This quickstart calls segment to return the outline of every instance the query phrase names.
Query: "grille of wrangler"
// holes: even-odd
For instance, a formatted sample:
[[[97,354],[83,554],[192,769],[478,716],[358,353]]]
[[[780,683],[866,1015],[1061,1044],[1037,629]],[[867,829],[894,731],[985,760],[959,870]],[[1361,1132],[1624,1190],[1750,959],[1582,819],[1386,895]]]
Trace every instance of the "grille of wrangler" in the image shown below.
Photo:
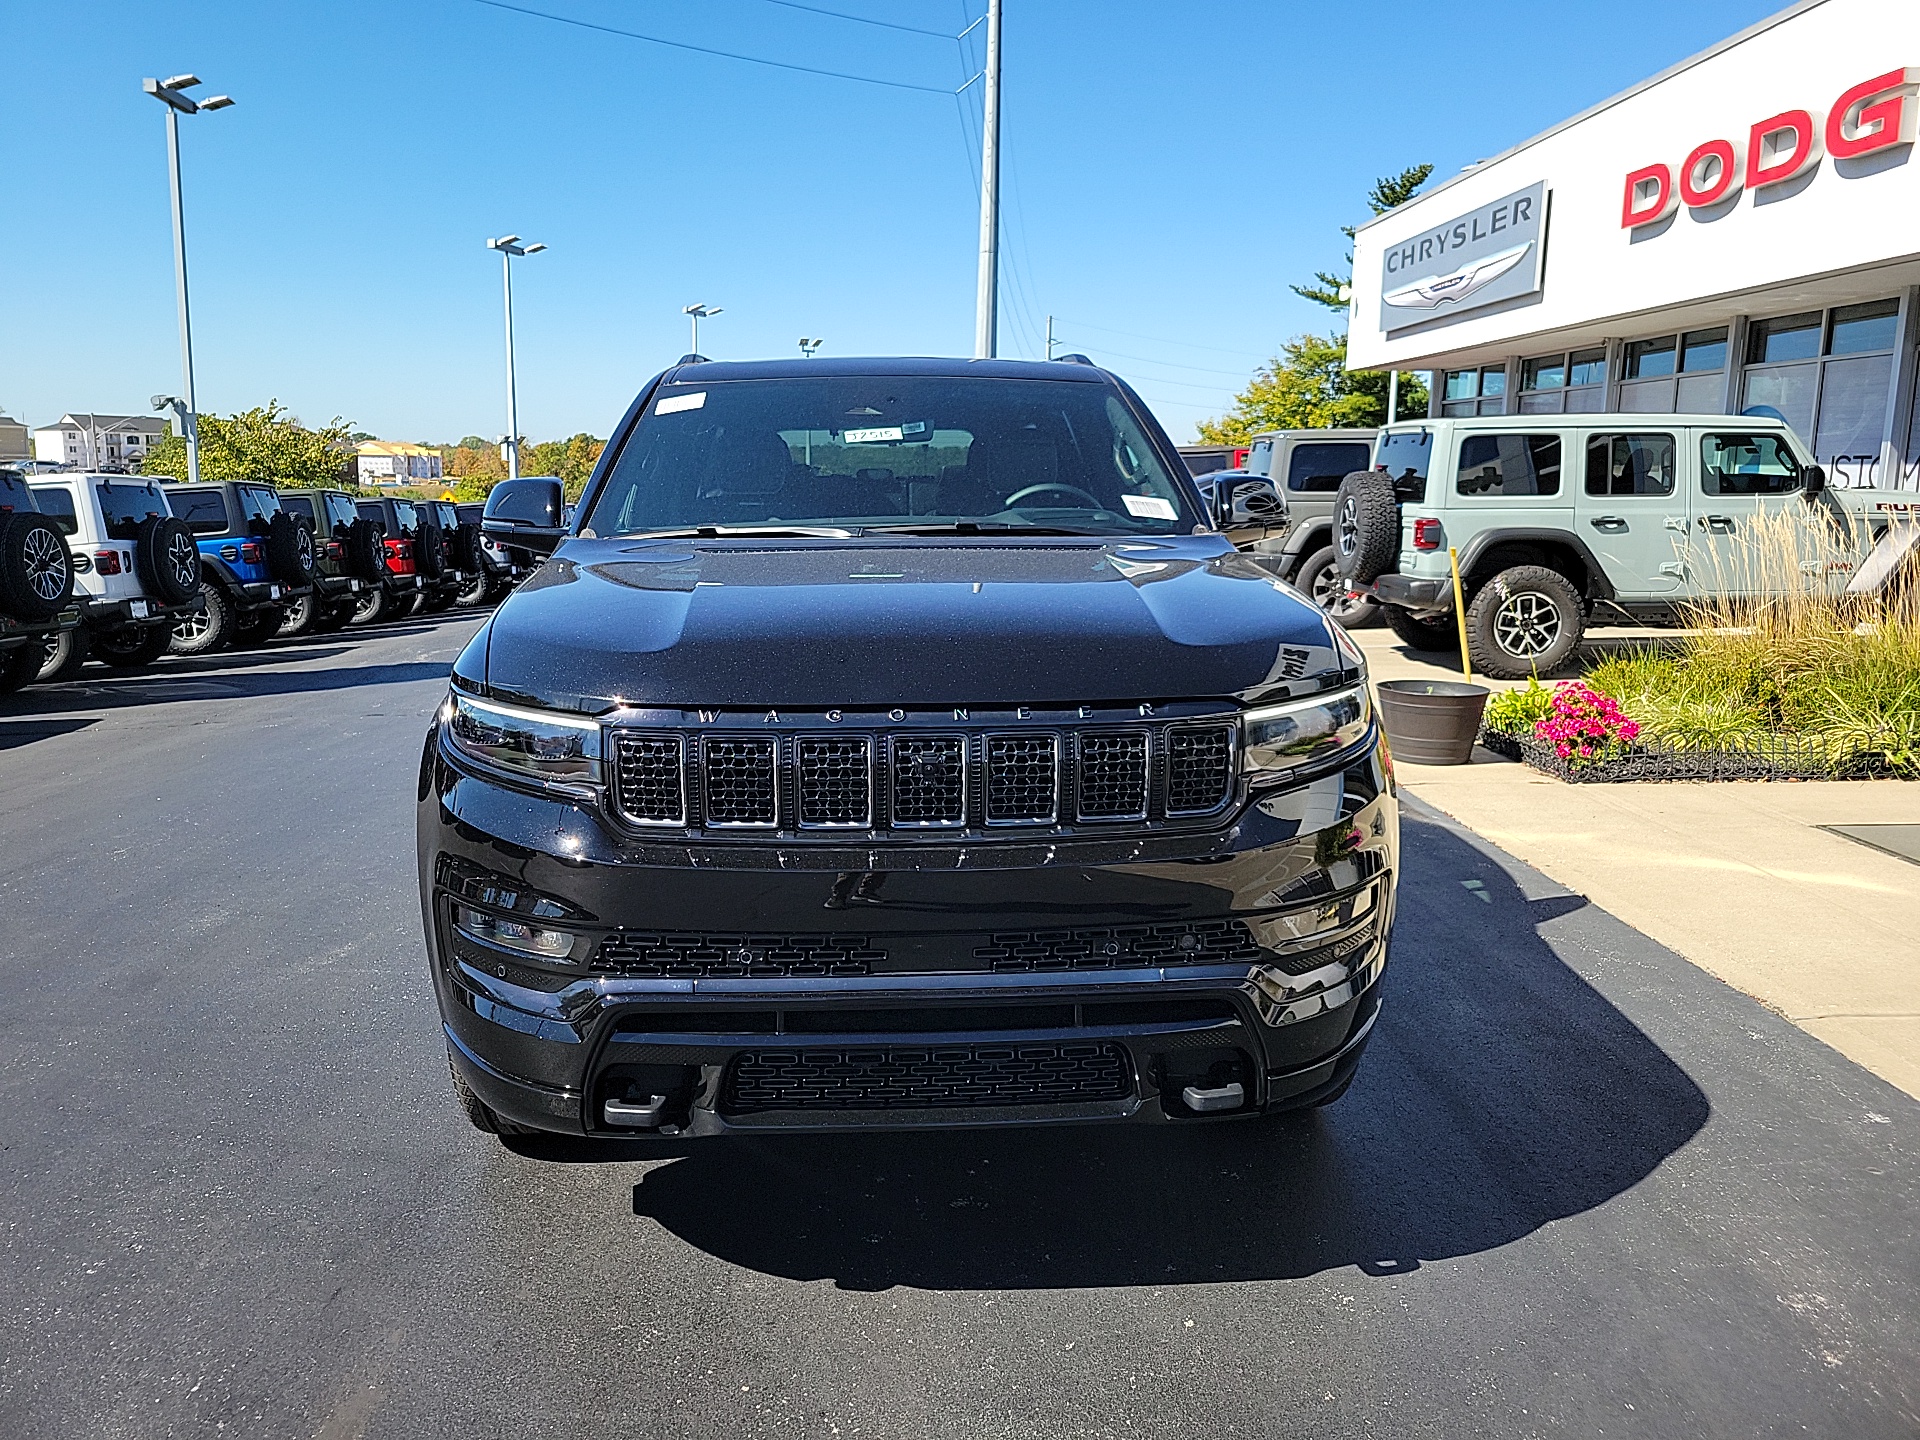
[[[1219,920],[1093,930],[1073,930],[995,933],[972,953],[993,972],[1031,972],[1194,964],[1256,963],[1261,953],[1249,927],[1241,920]]]
[[[771,1110],[870,1110],[1025,1105],[1119,1099],[1133,1093],[1134,1085],[1126,1050],[1113,1042],[1055,1042],[857,1049],[773,1049],[741,1053],[729,1069],[722,1099],[722,1110],[734,1114]]]
[[[1236,732],[1232,721],[977,734],[847,731],[835,734],[682,733],[621,726],[610,732],[612,795],[615,811],[631,826],[820,831],[1024,826],[1073,822],[1105,824],[1203,816],[1221,809],[1233,794]]]

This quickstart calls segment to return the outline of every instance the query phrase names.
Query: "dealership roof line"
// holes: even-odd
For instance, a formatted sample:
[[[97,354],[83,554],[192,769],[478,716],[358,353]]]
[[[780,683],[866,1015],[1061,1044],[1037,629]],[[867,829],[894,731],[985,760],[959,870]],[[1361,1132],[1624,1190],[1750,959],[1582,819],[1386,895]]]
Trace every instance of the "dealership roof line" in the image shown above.
[[[1479,161],[1402,205],[1361,222],[1355,230],[1362,230],[1393,217],[1403,216],[1410,206],[1429,199],[1455,184],[1475,174],[1676,76],[1828,1],[1824,0],[1798,0],[1794,4],[1622,91],[1486,160]]]

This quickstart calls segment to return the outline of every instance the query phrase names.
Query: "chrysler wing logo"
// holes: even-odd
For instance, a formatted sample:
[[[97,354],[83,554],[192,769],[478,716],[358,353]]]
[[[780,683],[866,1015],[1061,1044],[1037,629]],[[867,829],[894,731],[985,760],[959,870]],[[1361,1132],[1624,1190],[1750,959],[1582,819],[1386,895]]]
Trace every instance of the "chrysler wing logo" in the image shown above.
[[[1396,308],[1433,310],[1445,304],[1461,302],[1515,268],[1533,247],[1533,241],[1522,244],[1470,263],[1446,275],[1427,277],[1384,295],[1382,303]]]

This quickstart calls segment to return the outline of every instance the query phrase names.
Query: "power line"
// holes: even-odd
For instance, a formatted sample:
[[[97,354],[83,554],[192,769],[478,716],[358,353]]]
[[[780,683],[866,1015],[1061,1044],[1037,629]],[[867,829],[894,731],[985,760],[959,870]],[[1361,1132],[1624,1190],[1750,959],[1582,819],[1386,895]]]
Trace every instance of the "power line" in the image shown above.
[[[727,58],[768,67],[891,88],[938,95],[952,95],[960,92],[940,87],[933,87],[777,61],[664,38],[510,4],[502,0],[473,0],[474,3],[581,28],[721,58]]]
[[[796,0],[764,0],[768,3],[852,22],[941,39],[957,38],[944,32],[835,11],[800,3]]]
[[[1272,359],[1272,355],[1261,355],[1256,357],[1255,352],[1247,352],[1181,340],[1100,326],[1074,320],[1070,317],[1056,315],[1056,319],[1079,328],[1143,339],[1159,343],[1265,360]]]
[[[1163,360],[1155,357],[1140,356],[1111,350],[1104,347],[1095,347],[1102,349],[1103,353],[1148,364],[1185,371],[1245,379],[1250,377],[1247,371],[1243,370],[1228,371],[1211,367],[1200,367],[1177,362]]]

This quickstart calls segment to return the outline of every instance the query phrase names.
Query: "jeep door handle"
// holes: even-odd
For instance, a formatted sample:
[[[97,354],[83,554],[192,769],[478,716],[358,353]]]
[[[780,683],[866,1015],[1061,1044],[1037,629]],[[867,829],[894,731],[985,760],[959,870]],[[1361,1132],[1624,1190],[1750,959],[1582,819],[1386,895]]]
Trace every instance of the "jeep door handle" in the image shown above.
[[[1608,532],[1618,532],[1625,531],[1629,528],[1627,522],[1624,518],[1616,516],[1600,516],[1591,518],[1590,523],[1594,528]]]
[[[1731,533],[1736,529],[1733,517],[1722,515],[1708,515],[1700,516],[1700,524],[1702,528],[1711,532],[1724,533]]]

